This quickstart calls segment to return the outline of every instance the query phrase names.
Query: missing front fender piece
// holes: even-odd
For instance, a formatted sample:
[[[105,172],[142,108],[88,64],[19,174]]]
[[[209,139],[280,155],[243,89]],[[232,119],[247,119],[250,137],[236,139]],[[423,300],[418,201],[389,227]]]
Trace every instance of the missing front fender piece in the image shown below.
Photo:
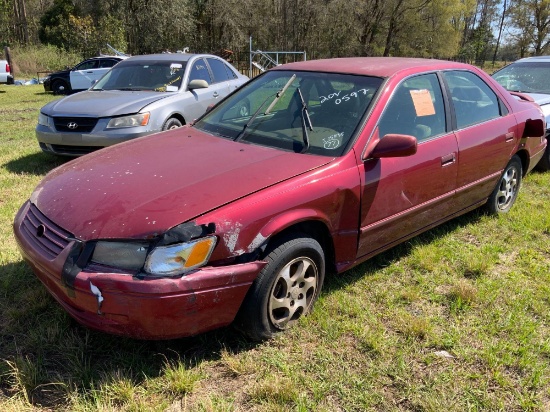
[[[162,235],[159,241],[158,246],[170,245],[176,243],[185,242],[212,234],[215,232],[215,224],[211,223],[207,225],[198,225],[194,222],[187,222],[174,227]]]
[[[74,283],[77,276],[88,261],[93,251],[94,245],[89,243],[87,244],[77,239],[70,239],[74,242],[69,253],[62,270],[62,278],[65,285],[70,289],[74,289]]]
[[[98,315],[102,315],[101,308],[102,303],[104,299],[101,292],[99,288],[97,287],[90,281],[90,289],[93,295],[94,294],[96,296],[98,305],[97,313]]]

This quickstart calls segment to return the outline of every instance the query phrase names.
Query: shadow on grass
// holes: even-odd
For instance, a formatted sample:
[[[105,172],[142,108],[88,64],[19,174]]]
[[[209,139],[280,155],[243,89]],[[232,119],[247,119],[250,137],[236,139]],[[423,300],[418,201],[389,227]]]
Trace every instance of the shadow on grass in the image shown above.
[[[0,296],[7,297],[0,302],[0,397],[20,395],[26,396],[34,406],[55,409],[66,405],[67,393],[77,390],[83,394],[114,378],[126,378],[138,385],[163,375],[167,366],[180,361],[188,368],[193,368],[205,361],[220,360],[222,351],[237,353],[254,348],[257,344],[248,341],[232,327],[223,328],[194,337],[163,341],[142,341],[110,335],[85,328],[72,319],[50,295],[25,262],[21,261],[0,266]]]
[[[167,365],[181,360],[187,368],[193,368],[205,361],[220,361],[223,350],[234,354],[253,349],[256,344],[246,340],[242,335],[231,327],[223,328],[194,337],[165,341],[140,341],[106,334],[87,329],[71,319],[49,294],[23,261],[1,266],[0,295],[7,297],[0,305],[0,365],[0,392],[10,396],[23,392],[34,405],[53,409],[66,405],[68,392],[77,390],[83,394],[98,388],[98,383],[107,382],[114,377],[128,379],[135,384],[143,384],[147,381],[163,375]],[[417,246],[427,244],[462,227],[476,222],[483,214],[479,211],[473,211],[418,236],[377,256],[358,266],[341,274],[327,277],[323,293],[332,293],[405,257]],[[33,381],[26,381],[25,376],[33,376]]]
[[[370,276],[382,268],[386,267],[407,256],[411,253],[414,248],[431,243],[436,240],[449,234],[460,228],[477,222],[486,213],[481,209],[477,209],[466,214],[453,219],[443,224],[410,239],[392,248],[373,257],[361,264],[340,274],[326,276],[323,287],[322,293],[331,293],[347,286],[366,276]]]
[[[38,175],[43,175],[58,166],[72,159],[52,155],[41,152],[38,152],[9,161],[3,165],[4,168],[13,173],[19,174],[24,173]]]

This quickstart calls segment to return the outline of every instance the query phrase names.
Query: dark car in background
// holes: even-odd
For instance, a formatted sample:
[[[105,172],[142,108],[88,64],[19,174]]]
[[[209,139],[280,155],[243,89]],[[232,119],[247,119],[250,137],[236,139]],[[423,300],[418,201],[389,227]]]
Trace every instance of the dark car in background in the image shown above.
[[[550,56],[538,56],[534,57],[524,58],[516,61],[496,72],[492,75],[495,80],[501,84],[504,88],[513,93],[519,93],[531,97],[541,108],[545,115],[547,127],[546,133],[546,137],[549,142],[545,154],[537,166],[538,169],[545,171],[550,170]]]
[[[40,110],[36,133],[40,147],[44,152],[69,156],[79,156],[114,144],[161,131],[176,128],[189,123],[203,114],[208,107],[218,102],[248,80],[226,61],[214,55],[177,53],[133,56],[116,65],[90,89],[49,103]],[[241,115],[248,114],[248,104],[242,102]]]
[[[46,92],[52,92],[55,94],[68,94],[79,91],[85,90],[91,87],[95,81],[99,80],[103,75],[115,65],[126,58],[125,56],[101,56],[84,60],[72,68],[52,73],[45,78],[43,84]]]
[[[342,272],[387,249],[459,215],[484,205],[490,213],[506,213],[514,205],[523,177],[539,161],[545,150],[544,119],[540,108],[532,102],[517,100],[480,69],[464,64],[436,60],[396,58],[350,58],[292,63],[271,69],[242,86],[189,126],[129,141],[68,162],[48,174],[17,213],[14,224],[15,237],[25,260],[63,308],[82,324],[106,332],[145,339],[166,339],[192,335],[236,322],[252,339],[263,340],[294,325],[309,312],[320,292],[326,272]],[[192,69],[184,76],[183,83],[192,78]]]

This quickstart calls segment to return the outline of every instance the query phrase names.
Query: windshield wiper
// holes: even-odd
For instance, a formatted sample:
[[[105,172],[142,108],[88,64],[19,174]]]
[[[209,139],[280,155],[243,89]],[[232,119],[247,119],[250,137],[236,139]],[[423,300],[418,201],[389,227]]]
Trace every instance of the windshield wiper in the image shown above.
[[[301,101],[301,109],[302,129],[303,133],[304,147],[300,153],[304,153],[309,149],[310,145],[309,137],[308,132],[309,127],[309,131],[313,131],[313,128],[308,109],[302,94],[300,87],[298,87],[297,90],[299,97]]]
[[[246,130],[253,122],[259,114],[261,110],[273,95],[270,95],[265,99],[259,107],[253,114],[244,126],[241,131],[234,140],[239,142],[243,137]],[[287,82],[283,88],[276,93],[271,103],[268,107],[264,113],[264,115],[269,114],[271,110],[279,99],[290,85],[296,77],[295,73]]]

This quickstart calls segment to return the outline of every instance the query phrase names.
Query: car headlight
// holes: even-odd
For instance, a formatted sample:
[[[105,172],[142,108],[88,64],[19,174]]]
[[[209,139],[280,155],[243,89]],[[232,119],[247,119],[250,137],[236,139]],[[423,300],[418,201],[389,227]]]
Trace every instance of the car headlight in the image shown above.
[[[216,244],[216,236],[209,236],[188,242],[156,247],[147,257],[144,268],[146,272],[152,275],[166,276],[167,275],[178,275],[186,273],[207,263]]]
[[[148,243],[140,242],[101,241],[99,241],[95,246],[90,262],[118,268],[139,271],[143,266],[146,258],[149,245]]]
[[[41,125],[49,127],[49,117],[40,112],[38,118],[38,124]]]
[[[114,118],[109,121],[107,128],[121,128],[141,126],[145,126],[149,123],[150,114],[148,111],[147,113],[143,113],[132,115]]]
[[[156,247],[149,251],[150,244],[146,242],[99,241],[95,245],[90,261],[93,264],[99,264],[125,270],[136,271],[143,269],[147,274],[155,276],[174,276],[183,274],[206,264],[216,244],[216,236],[209,236],[188,242]]]

